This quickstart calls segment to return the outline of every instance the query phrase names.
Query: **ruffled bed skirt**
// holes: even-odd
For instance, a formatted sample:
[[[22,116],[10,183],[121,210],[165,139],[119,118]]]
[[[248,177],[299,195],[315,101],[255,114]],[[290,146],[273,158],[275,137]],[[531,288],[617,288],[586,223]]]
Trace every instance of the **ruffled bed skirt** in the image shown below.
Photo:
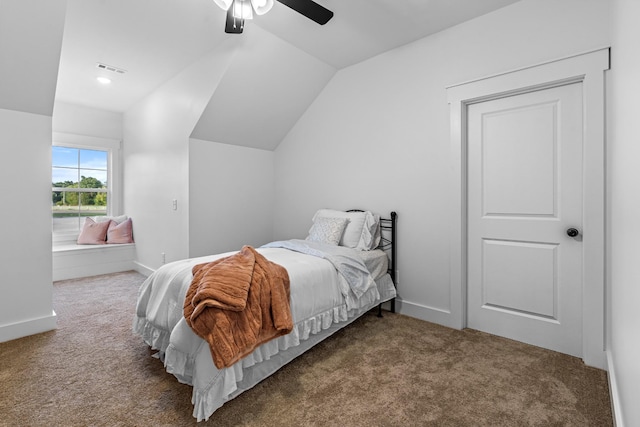
[[[318,343],[349,324],[374,307],[397,296],[390,276],[386,275],[376,281],[378,289],[372,288],[359,299],[359,308],[347,309],[346,303],[296,323],[291,333],[267,342],[256,348],[253,352],[230,367],[218,370],[213,363],[208,345],[204,340],[198,339],[196,348],[179,348],[176,342],[182,342],[175,336],[177,327],[172,331],[159,330],[143,318],[135,317],[133,326],[134,332],[140,335],[151,348],[158,350],[157,357],[162,360],[167,371],[175,376],[180,382],[194,386],[192,400],[194,406],[194,416],[198,421],[206,420],[220,407],[226,402],[254,386],[286,364]],[[183,329],[180,333],[191,333]]]

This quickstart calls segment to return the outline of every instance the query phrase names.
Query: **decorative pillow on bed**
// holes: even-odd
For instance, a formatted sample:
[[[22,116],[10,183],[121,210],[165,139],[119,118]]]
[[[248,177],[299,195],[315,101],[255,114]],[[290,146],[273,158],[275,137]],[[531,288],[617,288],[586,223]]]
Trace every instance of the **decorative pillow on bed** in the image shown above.
[[[96,223],[91,217],[87,217],[84,224],[83,228],[80,233],[77,240],[77,244],[105,244],[106,242],[107,229],[108,229],[110,223],[106,222]]]
[[[314,222],[309,232],[307,240],[322,242],[334,245],[338,245],[349,220],[346,218],[340,218],[318,217]]]
[[[132,228],[132,221],[130,217],[122,222],[118,223],[114,220],[109,221],[108,225],[107,234],[107,244],[118,244],[133,243]]]
[[[344,218],[348,219],[348,223],[340,241],[339,245],[362,250],[369,250],[374,249],[378,246],[380,239],[380,233],[379,216],[375,215],[368,211],[364,212],[347,212],[329,209],[319,209],[313,217],[314,224],[318,218]]]

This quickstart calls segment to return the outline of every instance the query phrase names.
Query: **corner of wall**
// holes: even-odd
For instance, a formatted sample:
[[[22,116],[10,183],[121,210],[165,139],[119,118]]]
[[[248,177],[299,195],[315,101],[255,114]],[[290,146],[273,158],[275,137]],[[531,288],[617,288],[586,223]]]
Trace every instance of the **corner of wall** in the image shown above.
[[[34,319],[31,319],[9,324],[8,325],[0,326],[0,342],[4,342],[9,341],[23,337],[54,330],[56,329],[57,316],[54,310],[52,310],[50,315]]]
[[[609,386],[609,391],[613,418],[615,427],[624,427],[624,423],[622,419],[622,409],[619,389],[618,388],[618,382],[615,369],[613,356],[610,350],[606,350],[606,355],[607,375]]]

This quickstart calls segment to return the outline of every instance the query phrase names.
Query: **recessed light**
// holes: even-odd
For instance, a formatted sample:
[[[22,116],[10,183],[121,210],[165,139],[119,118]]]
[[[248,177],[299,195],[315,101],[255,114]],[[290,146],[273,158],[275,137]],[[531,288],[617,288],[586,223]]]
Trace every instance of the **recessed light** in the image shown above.
[[[104,85],[110,84],[111,82],[112,81],[108,78],[104,77],[98,77],[96,78],[98,82]]]

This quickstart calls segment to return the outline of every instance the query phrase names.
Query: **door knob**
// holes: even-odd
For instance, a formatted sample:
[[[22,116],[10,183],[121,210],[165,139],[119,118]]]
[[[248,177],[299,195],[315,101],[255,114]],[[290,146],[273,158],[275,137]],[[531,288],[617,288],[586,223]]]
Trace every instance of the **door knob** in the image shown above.
[[[574,228],[568,228],[566,231],[567,235],[570,237],[575,237],[579,235],[580,233],[578,229]]]

